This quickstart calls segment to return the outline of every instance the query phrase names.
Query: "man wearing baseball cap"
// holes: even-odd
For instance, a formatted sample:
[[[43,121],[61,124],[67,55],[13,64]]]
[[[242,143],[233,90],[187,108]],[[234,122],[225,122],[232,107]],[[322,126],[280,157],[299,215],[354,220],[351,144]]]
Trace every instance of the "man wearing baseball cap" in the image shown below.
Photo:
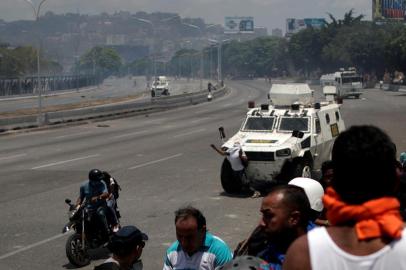
[[[148,239],[147,235],[134,226],[123,226],[118,232],[114,234],[109,242],[107,248],[114,254],[102,264],[94,268],[94,270],[138,270],[142,269],[142,263],[140,259],[145,243]]]

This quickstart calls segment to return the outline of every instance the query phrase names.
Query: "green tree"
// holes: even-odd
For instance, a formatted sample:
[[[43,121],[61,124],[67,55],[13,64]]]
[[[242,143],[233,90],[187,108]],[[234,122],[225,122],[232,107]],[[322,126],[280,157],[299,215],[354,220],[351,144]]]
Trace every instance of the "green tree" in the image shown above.
[[[97,46],[93,48],[81,57],[77,67],[80,73],[88,73],[86,74],[92,73],[102,78],[107,77],[111,75],[118,75],[122,66],[122,59],[114,49],[102,47]]]
[[[319,69],[322,65],[321,58],[320,56],[322,52],[323,48],[323,44],[321,41],[320,30],[309,28],[299,32],[291,37],[288,47],[289,49],[289,54],[297,70],[301,71],[307,78],[310,73]]]
[[[8,48],[8,46],[0,47],[0,76],[9,77],[14,77],[28,75],[36,75],[37,71],[37,50],[34,48],[29,46],[13,48],[13,49]],[[45,58],[40,54],[41,75],[48,74],[62,73],[62,68],[57,62],[49,60],[43,59]]]

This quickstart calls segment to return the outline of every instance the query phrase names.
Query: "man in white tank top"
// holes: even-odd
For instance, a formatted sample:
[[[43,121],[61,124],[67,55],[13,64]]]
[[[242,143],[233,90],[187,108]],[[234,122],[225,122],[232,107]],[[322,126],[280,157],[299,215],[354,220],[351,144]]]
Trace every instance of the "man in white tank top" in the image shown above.
[[[327,210],[327,217],[332,226],[328,228],[323,227],[314,229],[306,235],[299,238],[289,247],[283,267],[284,270],[312,269],[317,270],[348,270],[352,269],[367,270],[406,269],[406,233],[399,209],[399,202],[394,196],[399,181],[396,175],[396,147],[388,136],[381,130],[372,126],[354,126],[340,134],[336,140],[332,151],[333,171],[332,187],[328,188],[323,200],[324,205]]]

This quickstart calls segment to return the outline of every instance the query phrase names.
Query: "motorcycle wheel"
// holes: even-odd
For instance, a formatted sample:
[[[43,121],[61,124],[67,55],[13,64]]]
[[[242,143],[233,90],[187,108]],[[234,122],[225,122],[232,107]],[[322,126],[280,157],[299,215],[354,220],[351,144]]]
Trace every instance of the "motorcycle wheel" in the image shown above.
[[[86,247],[82,248],[82,240],[80,235],[75,233],[76,234],[71,235],[67,240],[65,248],[66,248],[66,255],[70,263],[74,265],[74,266],[81,267],[88,265],[90,263],[90,259],[86,249]]]

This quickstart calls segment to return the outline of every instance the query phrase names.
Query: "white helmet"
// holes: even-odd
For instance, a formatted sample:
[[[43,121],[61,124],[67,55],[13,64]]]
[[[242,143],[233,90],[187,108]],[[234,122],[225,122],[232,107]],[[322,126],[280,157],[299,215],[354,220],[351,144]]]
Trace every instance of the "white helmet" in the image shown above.
[[[291,180],[288,184],[297,186],[303,188],[309,201],[311,209],[316,210],[314,211],[320,212],[322,211],[324,207],[323,205],[322,198],[324,194],[324,190],[322,186],[318,181],[308,178],[299,177]]]

